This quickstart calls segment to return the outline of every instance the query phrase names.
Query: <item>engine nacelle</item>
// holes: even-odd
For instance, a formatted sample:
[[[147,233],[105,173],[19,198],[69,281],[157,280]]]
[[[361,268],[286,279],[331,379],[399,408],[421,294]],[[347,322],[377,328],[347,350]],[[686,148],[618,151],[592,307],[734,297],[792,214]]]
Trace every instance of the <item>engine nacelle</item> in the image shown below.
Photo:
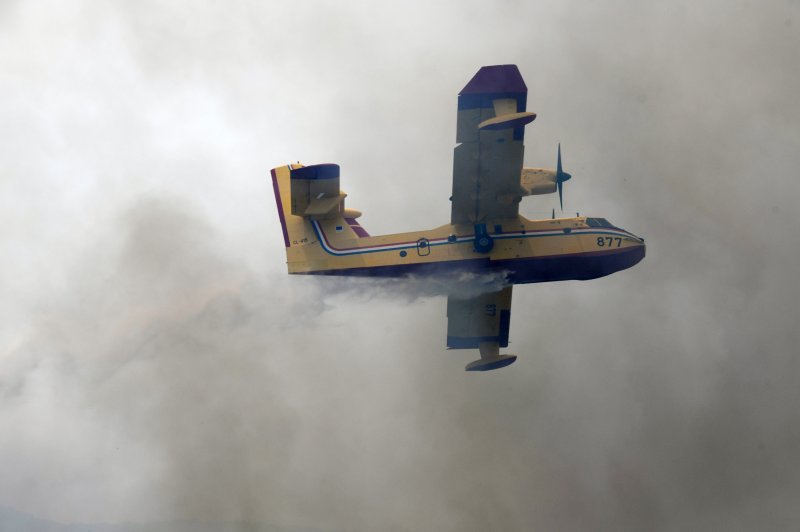
[[[520,183],[523,196],[548,194],[556,192],[557,186],[556,170],[552,169],[538,168],[523,168],[522,170]]]

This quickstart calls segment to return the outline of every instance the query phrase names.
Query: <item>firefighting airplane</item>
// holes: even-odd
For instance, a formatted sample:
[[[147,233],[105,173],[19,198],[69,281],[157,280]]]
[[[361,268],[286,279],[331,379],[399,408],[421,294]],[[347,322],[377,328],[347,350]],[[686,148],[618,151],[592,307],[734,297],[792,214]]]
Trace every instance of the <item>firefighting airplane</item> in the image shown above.
[[[450,223],[430,230],[371,237],[357,220],[361,212],[345,207],[345,193],[340,190],[340,170],[338,164],[288,165],[271,170],[273,186],[284,239],[290,274],[393,277],[471,273],[502,273],[505,277],[504,287],[475,296],[448,295],[447,308],[447,347],[453,349],[479,349],[481,358],[466,365],[466,371],[485,371],[504,367],[516,361],[516,355],[500,354],[500,348],[508,347],[513,284],[594,279],[634,266],[645,257],[645,240],[600,218],[583,217],[531,220],[519,215],[519,203],[524,196],[558,192],[563,211],[562,185],[571,176],[562,170],[559,145],[557,169],[523,168],[524,126],[535,120],[536,114],[526,111],[527,88],[516,65],[483,66],[459,94]]]

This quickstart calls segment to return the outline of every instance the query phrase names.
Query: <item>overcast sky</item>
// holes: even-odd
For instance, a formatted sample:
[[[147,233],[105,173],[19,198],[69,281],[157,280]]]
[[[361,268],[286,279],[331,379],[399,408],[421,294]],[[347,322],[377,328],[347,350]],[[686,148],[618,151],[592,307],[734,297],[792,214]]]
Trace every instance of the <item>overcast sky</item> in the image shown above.
[[[800,524],[800,380],[797,271],[800,188],[800,3],[793,1],[563,2],[207,2],[0,2],[0,505],[61,522],[196,520],[247,520],[331,530],[787,530]],[[565,186],[565,211],[601,216],[647,239],[647,258],[634,268],[600,280],[520,286],[514,291],[510,351],[520,357],[510,368],[477,376],[462,371],[475,352],[445,350],[445,298],[428,296],[428,285],[357,283],[286,276],[283,244],[268,169],[291,162],[339,162],[349,206],[363,211],[362,224],[373,234],[423,229],[448,222],[457,93],[481,65],[517,63],[529,89],[528,108],[539,116],[526,130],[526,166],[554,166],[558,141],[572,179]],[[526,199],[521,210],[530,217],[548,216],[556,195]]]

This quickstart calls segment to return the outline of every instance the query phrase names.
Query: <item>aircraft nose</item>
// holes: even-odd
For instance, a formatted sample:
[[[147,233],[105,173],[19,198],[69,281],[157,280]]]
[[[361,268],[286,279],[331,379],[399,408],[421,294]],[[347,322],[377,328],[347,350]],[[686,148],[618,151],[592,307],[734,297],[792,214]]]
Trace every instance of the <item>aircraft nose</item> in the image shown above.
[[[646,246],[644,238],[640,237],[637,237],[639,240],[638,244],[633,248],[635,257],[635,264],[641,261],[645,257],[646,253]]]
[[[630,236],[637,240],[636,244],[641,247],[644,248],[646,247],[645,240],[645,238],[641,236],[628,232]]]
[[[639,245],[644,246],[645,246],[645,238],[641,236],[633,234],[632,232],[628,231],[626,231],[629,235],[638,240]]]

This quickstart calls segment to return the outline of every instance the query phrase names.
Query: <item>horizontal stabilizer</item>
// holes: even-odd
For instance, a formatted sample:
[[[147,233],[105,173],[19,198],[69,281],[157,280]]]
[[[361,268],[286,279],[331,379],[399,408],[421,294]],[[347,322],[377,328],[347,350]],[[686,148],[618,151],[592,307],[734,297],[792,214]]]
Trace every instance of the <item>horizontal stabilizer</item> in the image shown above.
[[[557,186],[557,181],[556,170],[541,168],[523,168],[520,183],[524,196],[533,195],[549,194],[556,192]]]
[[[317,165],[292,167],[290,172],[291,194],[291,214],[298,216],[309,217],[317,219],[340,215],[343,208],[345,195],[340,189],[340,167],[335,164],[321,164]]]
[[[333,212],[339,213],[339,206],[344,200],[347,194],[343,193],[339,193],[337,196],[316,198],[311,198],[308,206],[303,213],[304,216],[321,217]]]

